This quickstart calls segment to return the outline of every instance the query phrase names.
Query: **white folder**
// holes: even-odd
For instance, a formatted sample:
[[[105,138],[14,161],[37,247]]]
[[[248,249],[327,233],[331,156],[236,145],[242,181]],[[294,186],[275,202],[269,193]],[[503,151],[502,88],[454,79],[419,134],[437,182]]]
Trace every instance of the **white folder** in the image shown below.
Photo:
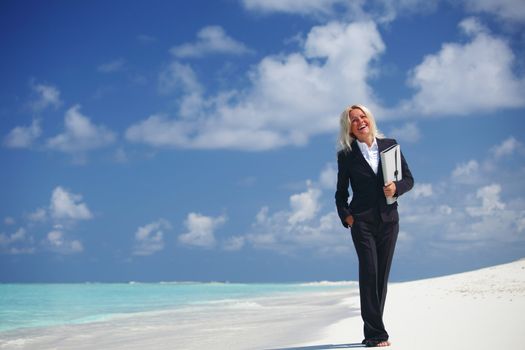
[[[398,181],[402,179],[401,160],[401,155],[400,148],[399,144],[395,144],[384,150],[380,153],[384,182],[385,184],[391,181]],[[392,204],[397,201],[397,197],[386,197],[387,204]]]

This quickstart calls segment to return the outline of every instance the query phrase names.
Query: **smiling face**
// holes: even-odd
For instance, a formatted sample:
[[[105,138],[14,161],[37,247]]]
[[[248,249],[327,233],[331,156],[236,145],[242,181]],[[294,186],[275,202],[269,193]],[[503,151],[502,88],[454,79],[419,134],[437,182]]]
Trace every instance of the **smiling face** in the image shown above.
[[[362,110],[358,108],[353,108],[349,113],[350,131],[351,135],[359,140],[359,141],[368,143],[372,141],[373,137],[371,131],[371,122],[367,116]]]

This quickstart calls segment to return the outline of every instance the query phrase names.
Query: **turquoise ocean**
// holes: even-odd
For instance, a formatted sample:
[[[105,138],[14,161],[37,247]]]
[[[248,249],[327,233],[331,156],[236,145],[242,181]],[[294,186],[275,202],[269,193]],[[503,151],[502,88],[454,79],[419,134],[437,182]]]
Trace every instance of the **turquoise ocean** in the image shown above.
[[[199,305],[212,307],[221,301],[240,302],[255,298],[276,296],[284,294],[309,293],[333,291],[343,288],[356,288],[357,284],[353,282],[328,283],[262,284],[168,282],[164,283],[132,283],[34,284],[0,284],[0,335],[5,332],[31,328],[47,327],[105,321],[118,317],[129,316],[145,312],[171,310]]]

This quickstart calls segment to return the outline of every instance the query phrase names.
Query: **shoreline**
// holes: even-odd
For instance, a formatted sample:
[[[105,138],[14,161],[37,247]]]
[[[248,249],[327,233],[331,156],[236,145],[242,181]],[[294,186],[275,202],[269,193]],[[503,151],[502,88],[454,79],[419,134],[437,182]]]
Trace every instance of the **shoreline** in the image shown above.
[[[299,341],[313,341],[318,338],[326,325],[336,322],[350,314],[348,308],[339,302],[351,293],[358,293],[353,289],[341,289],[334,291],[284,293],[279,295],[229,300],[220,300],[188,306],[179,309],[144,312],[105,321],[28,329],[22,329],[0,333],[0,349],[142,349],[146,347],[157,349],[201,349],[209,347],[216,349],[254,349],[271,348],[277,344],[285,345]]]
[[[248,298],[227,304],[224,299],[214,308],[196,305],[183,310],[168,310],[100,322],[0,333],[0,349],[140,349],[147,347],[158,349],[219,349],[311,350],[361,347],[362,333],[362,322],[359,312],[359,297],[355,288],[305,293],[296,292],[284,295]],[[457,274],[407,282],[390,283],[385,310],[385,322],[392,344],[388,349],[473,349],[480,350],[513,348],[525,340],[522,330],[525,318],[521,311],[525,309],[525,259],[510,263]]]
[[[316,282],[305,284],[219,284],[215,283],[181,284],[111,284],[88,285],[80,284],[57,285],[51,284],[20,285],[14,284],[0,285],[0,340],[8,332],[24,331],[28,332],[46,328],[79,325],[129,318],[150,316],[170,312],[174,313],[197,309],[201,312],[207,308],[228,307],[232,305],[249,305],[261,300],[290,296],[313,295],[326,292],[357,290],[358,286],[356,282],[338,282],[332,283]]]

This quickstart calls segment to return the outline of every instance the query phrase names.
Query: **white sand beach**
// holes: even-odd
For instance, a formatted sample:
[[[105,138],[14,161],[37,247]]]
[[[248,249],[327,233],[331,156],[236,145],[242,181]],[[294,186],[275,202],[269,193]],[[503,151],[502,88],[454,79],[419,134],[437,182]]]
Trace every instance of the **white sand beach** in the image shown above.
[[[459,274],[410,282],[390,284],[385,309],[385,322],[392,344],[389,349],[413,350],[418,349],[435,350],[452,349],[525,349],[525,258],[515,262]],[[345,348],[344,344],[356,343],[362,339],[362,322],[360,317],[351,317],[340,321],[326,329],[324,336],[316,341],[302,344],[302,349],[324,349]],[[358,298],[348,298],[344,301],[350,306],[359,306]],[[309,347],[305,345],[326,345],[323,347]]]
[[[253,299],[241,303],[224,301],[211,313],[207,307],[205,313],[197,306],[183,310],[148,313],[86,324],[14,331],[0,335],[0,349],[239,349],[266,349],[299,350],[338,349],[362,347],[362,323],[359,313],[359,299],[354,285],[348,289],[305,295],[291,295]],[[525,259],[511,263],[454,275],[417,281],[390,284],[385,313],[385,322],[393,343],[390,349],[474,349],[478,350],[491,349],[523,348],[525,316]]]

